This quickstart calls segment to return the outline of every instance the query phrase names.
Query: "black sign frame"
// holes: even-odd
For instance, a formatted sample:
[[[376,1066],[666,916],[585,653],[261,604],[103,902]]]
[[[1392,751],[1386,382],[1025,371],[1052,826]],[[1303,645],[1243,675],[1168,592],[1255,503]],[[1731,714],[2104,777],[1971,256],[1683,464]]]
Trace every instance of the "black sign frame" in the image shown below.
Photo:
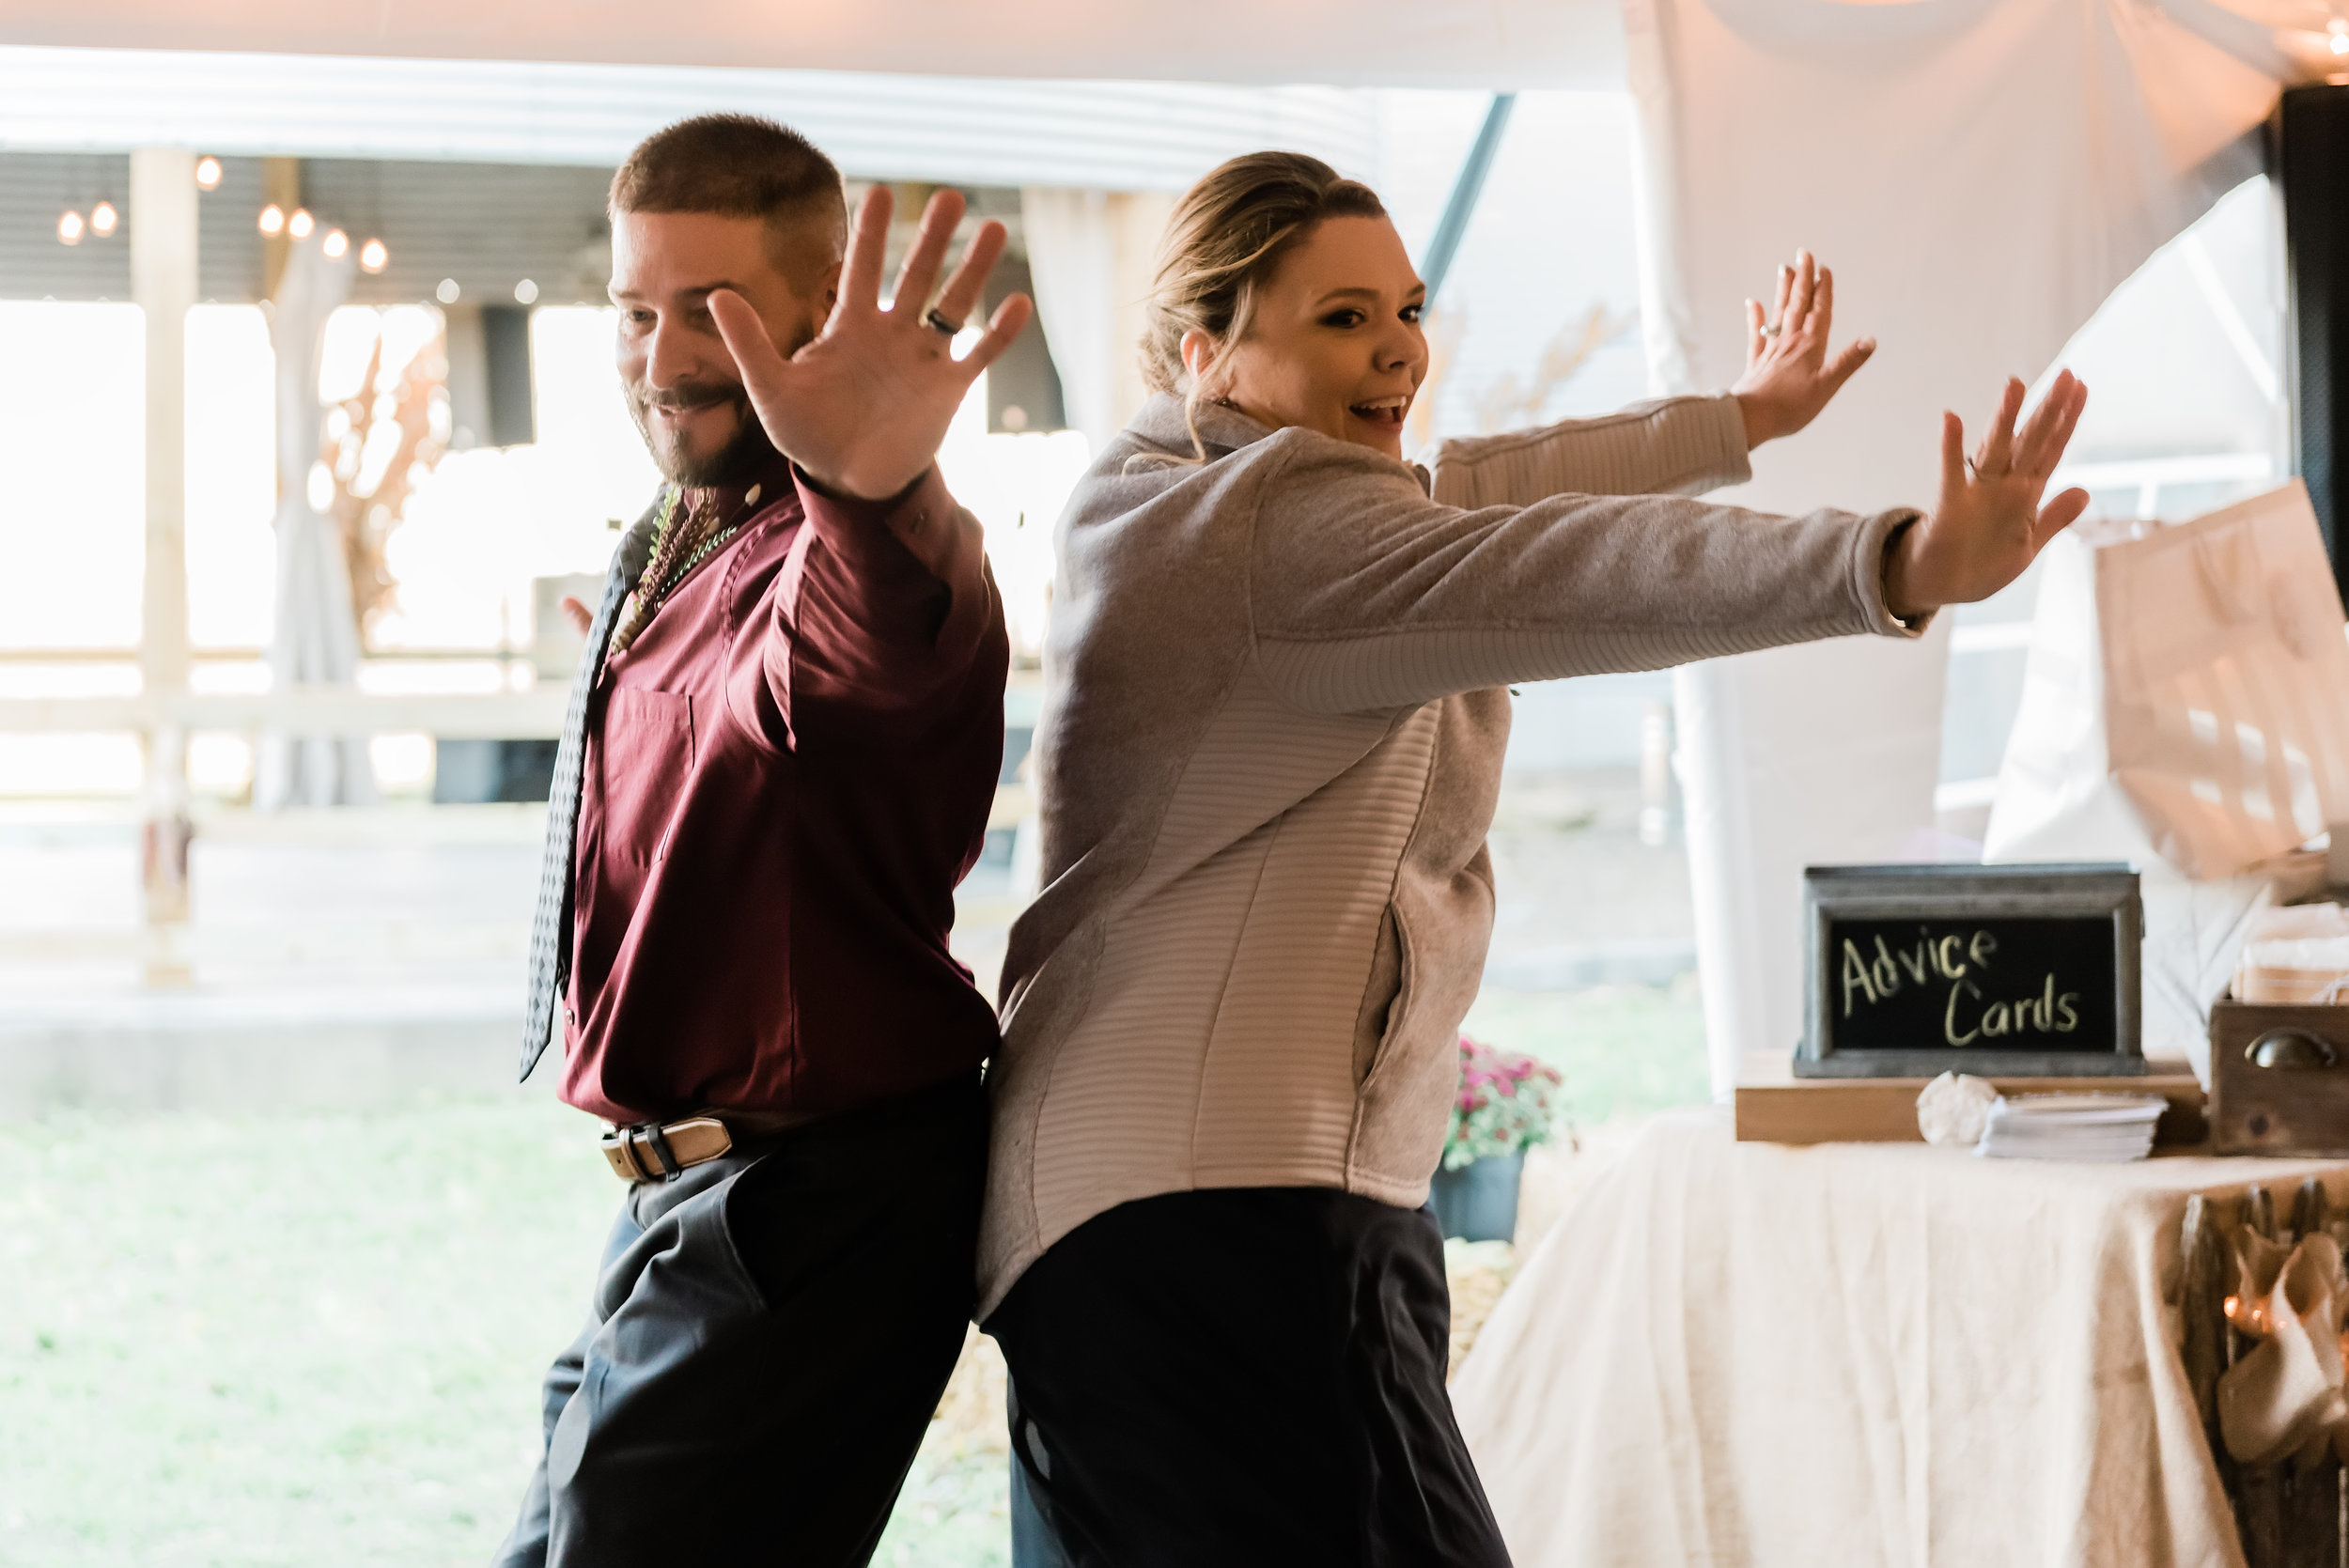
[[[1797,1078],[1930,1078],[1950,1070],[1987,1077],[2111,1077],[2142,1075],[2140,964],[2143,918],[2138,874],[2118,863],[2007,865],[1913,864],[1810,866],[1805,871],[1803,915],[1806,939],[1805,1031],[1792,1065]],[[2027,920],[2100,923],[2112,943],[2111,1039],[2108,1048],[2034,1049],[1943,1045],[1910,1048],[1838,1045],[1837,1025],[1839,955],[1832,934],[1838,923],[1912,920],[1926,923]]]

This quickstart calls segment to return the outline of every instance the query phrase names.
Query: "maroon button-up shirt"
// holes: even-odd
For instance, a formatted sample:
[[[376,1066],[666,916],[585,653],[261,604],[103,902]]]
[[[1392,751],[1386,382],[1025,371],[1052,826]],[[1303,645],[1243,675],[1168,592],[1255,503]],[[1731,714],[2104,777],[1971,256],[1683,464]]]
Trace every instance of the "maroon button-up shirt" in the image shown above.
[[[575,955],[566,1018],[563,1100],[617,1124],[666,1119],[699,1110],[823,1112],[930,1086],[974,1069],[998,1041],[994,1013],[948,950],[953,889],[978,858],[999,774],[1008,647],[1002,607],[975,521],[957,506],[935,471],[894,503],[830,501],[780,465],[765,476],[741,531],[685,577],[627,651],[613,656],[590,705],[576,846]],[[739,491],[720,498],[730,512],[746,505]]]

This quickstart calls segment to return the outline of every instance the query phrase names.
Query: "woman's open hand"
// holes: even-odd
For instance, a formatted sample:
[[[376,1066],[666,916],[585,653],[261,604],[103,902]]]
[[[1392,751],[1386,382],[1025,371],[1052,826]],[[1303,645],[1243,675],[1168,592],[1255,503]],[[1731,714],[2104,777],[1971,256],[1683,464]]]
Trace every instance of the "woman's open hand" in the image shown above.
[[[981,225],[932,308],[929,297],[965,204],[957,193],[942,190],[932,196],[901,269],[892,304],[884,310],[878,296],[893,202],[886,183],[871,186],[857,215],[842,272],[839,298],[821,334],[786,360],[749,304],[729,289],[713,290],[708,303],[757,416],[773,444],[827,489],[875,501],[903,490],[926,471],[970,384],[1017,336],[1032,312],[1028,297],[1016,293],[1001,303],[982,337],[960,361],[951,352],[952,335],[930,323],[933,316],[958,330],[980,302],[984,282],[1005,243],[1004,226],[991,221]]]
[[[2019,577],[2047,540],[2081,515],[2090,500],[2086,490],[2071,488],[2042,506],[2041,494],[2061,459],[2087,399],[2087,388],[2067,370],[2061,373],[2018,435],[2015,427],[2026,392],[2020,380],[2009,380],[1997,417],[1973,460],[1965,458],[1963,424],[1953,411],[1943,415],[1943,471],[1939,502],[1934,512],[1906,529],[1885,565],[1886,605],[1895,616],[1909,621],[1949,604],[1984,599]]]
[[[1833,274],[1802,251],[1793,266],[1780,268],[1774,309],[1766,316],[1759,301],[1746,300],[1749,339],[1747,369],[1732,389],[1743,411],[1749,449],[1805,427],[1875,350],[1874,338],[1858,339],[1828,359],[1833,306]]]

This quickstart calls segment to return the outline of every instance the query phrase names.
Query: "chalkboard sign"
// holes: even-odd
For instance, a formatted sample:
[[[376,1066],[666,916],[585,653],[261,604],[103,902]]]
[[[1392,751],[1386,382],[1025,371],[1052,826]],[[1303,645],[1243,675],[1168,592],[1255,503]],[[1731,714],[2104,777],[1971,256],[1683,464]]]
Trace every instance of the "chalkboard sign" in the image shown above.
[[[1794,1064],[1797,1077],[1930,1077],[1950,1069],[1983,1076],[2100,1076],[2142,1074],[2138,996],[2142,919],[2137,875],[2123,865],[1983,865],[1812,866],[1805,875],[1808,1028]]]

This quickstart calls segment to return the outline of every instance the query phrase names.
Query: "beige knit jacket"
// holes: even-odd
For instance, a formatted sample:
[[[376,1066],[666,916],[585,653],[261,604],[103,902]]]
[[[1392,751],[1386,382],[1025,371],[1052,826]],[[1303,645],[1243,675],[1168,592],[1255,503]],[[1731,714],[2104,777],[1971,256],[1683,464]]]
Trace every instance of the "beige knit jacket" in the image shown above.
[[[1506,683],[1657,667],[1810,639],[1905,631],[1881,601],[1887,536],[1914,512],[1780,518],[1675,498],[1748,476],[1743,420],[1733,397],[1680,397],[1528,432],[1442,444],[1432,474],[1300,427],[1270,431],[1226,409],[1199,411],[1209,461],[1194,463],[1179,400],[1158,396],[1079,484],[1061,523],[1045,706],[1036,748],[1045,888],[1013,928],[1003,972],[1003,1043],[993,1070],[994,1133],[979,1276],[982,1317],[1056,1239],[1116,1204],[1174,1190],[1317,1185],[1408,1206],[1424,1202],[1456,1087],[1456,1029],[1477,990],[1493,917],[1492,872],[1486,847],[1511,715]]]

